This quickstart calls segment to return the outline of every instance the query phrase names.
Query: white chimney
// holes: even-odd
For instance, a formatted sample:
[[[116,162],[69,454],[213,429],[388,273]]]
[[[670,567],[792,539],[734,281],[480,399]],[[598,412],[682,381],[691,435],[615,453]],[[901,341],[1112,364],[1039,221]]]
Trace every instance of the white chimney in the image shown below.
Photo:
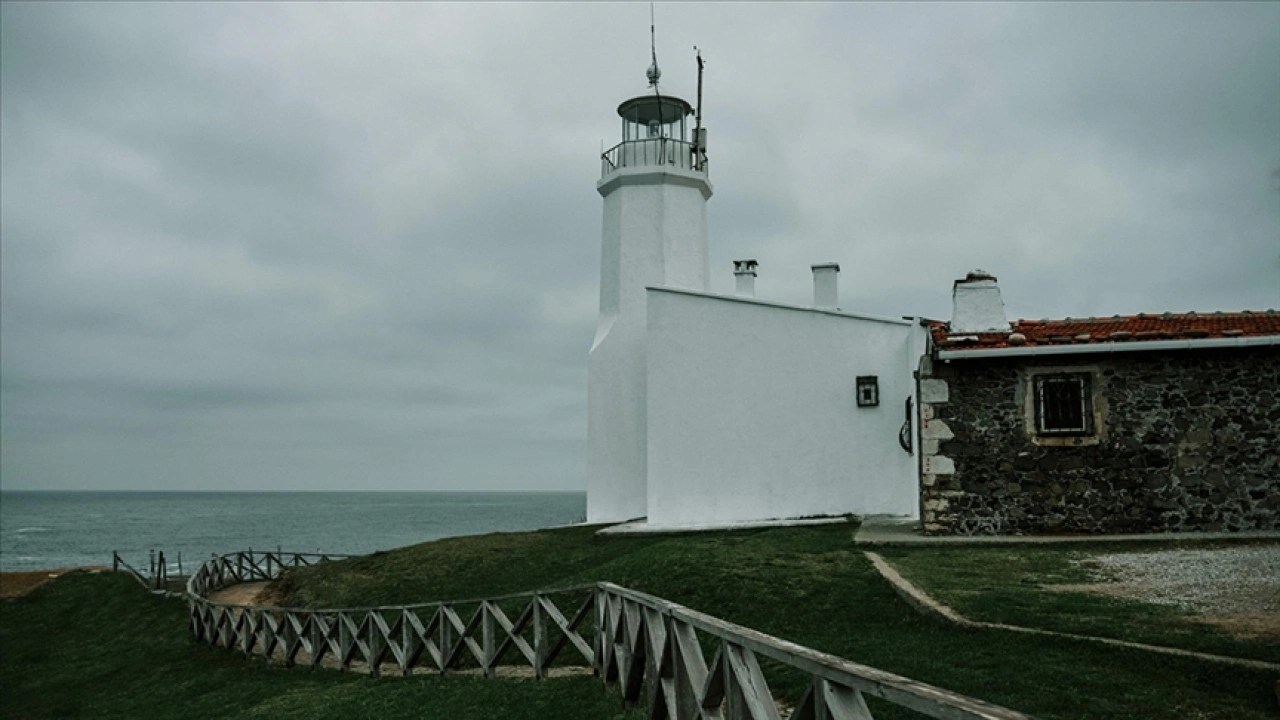
[[[973,270],[964,279],[956,280],[953,287],[953,313],[950,325],[950,334],[981,333],[1009,333],[1010,329],[996,277],[981,270]]]
[[[755,297],[755,280],[757,276],[756,269],[758,265],[755,259],[734,260],[734,272],[736,283],[735,294],[744,297]]]
[[[837,263],[811,265],[814,281],[814,307],[820,309],[828,309],[833,310],[837,309],[838,297],[838,274],[840,269]]]

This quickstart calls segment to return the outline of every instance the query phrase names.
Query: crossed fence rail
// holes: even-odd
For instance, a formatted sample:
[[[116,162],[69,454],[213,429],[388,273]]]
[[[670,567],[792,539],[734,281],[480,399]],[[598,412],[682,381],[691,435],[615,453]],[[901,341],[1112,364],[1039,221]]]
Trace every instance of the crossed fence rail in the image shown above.
[[[867,695],[944,720],[1031,720],[1030,716],[788,642],[659,598],[607,582],[482,599],[367,608],[319,609],[282,608],[215,602],[207,595],[235,583],[275,579],[285,568],[306,566],[342,557],[335,555],[246,551],[216,557],[200,566],[187,582],[190,630],[198,641],[274,657],[286,663],[335,664],[346,670],[360,663],[374,676],[388,670],[405,674],[420,670],[442,673],[469,669],[490,676],[502,665],[528,666],[541,679],[570,650],[607,683],[618,685],[628,706],[644,705],[650,720],[872,720]],[[769,673],[779,671],[808,675],[807,689],[792,708],[781,703],[770,688]]]

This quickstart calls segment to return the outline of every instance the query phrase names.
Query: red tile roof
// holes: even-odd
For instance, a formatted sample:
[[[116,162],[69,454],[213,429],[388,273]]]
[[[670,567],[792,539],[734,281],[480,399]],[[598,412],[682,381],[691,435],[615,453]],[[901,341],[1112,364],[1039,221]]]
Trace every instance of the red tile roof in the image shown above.
[[[1280,336],[1280,313],[1274,310],[1231,313],[1141,314],[1134,316],[1123,316],[1045,320],[1018,320],[1013,323],[1011,334],[991,333],[949,334],[949,323],[934,320],[929,326],[935,346],[946,349],[983,349],[1067,345],[1095,345],[1109,343],[1259,336]]]

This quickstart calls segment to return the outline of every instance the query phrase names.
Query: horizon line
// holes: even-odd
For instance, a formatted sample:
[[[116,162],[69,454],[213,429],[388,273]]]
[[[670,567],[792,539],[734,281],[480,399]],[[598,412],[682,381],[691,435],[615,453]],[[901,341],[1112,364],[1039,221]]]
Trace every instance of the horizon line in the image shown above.
[[[104,493],[204,493],[227,494],[275,494],[376,493],[498,494],[554,494],[585,493],[586,489],[575,490],[553,489],[520,490],[472,489],[403,490],[393,489],[365,489],[273,490],[197,489],[100,489],[46,488],[0,488],[0,492],[73,493],[97,492]]]

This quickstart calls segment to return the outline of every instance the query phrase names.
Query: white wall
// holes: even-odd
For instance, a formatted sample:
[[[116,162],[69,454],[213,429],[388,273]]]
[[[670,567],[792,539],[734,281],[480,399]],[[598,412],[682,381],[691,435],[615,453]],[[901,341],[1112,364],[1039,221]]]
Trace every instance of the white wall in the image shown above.
[[[917,461],[898,446],[898,431],[904,419],[904,399],[914,394],[913,372],[925,331],[916,322],[867,318],[746,299],[652,288],[648,290],[647,389],[647,471],[648,519],[651,524],[715,523],[849,513],[918,515]],[[855,399],[855,376],[877,375],[881,399],[878,407],[858,408]]]
[[[588,489],[587,518],[589,522],[614,522],[646,516],[646,285],[664,285],[704,291],[707,286],[708,256],[706,233],[706,201],[712,190],[704,175],[666,168],[626,168],[608,175],[597,186],[604,198],[602,237],[600,312],[596,336],[589,355],[588,410]]]

